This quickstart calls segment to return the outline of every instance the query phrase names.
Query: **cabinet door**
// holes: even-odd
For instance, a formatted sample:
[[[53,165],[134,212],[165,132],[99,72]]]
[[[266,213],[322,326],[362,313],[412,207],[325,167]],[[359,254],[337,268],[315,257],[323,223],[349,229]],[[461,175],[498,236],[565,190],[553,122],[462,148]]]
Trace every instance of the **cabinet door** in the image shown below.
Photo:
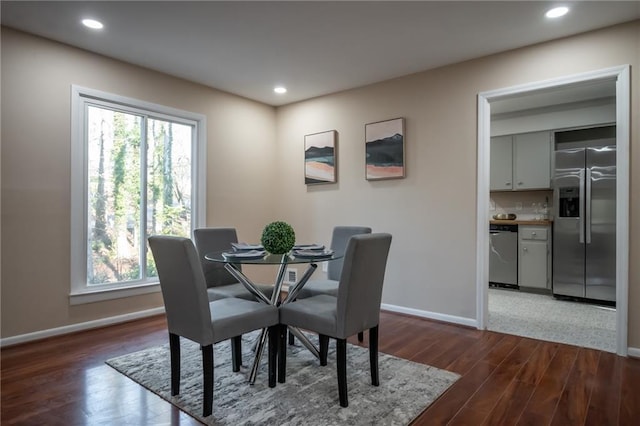
[[[512,140],[512,136],[491,137],[490,158],[490,190],[512,190],[513,170],[512,163],[513,159]]]
[[[551,187],[551,144],[550,133],[545,131],[518,135],[514,136],[513,148],[514,150],[514,180],[513,185],[515,190],[530,189],[547,189]]]
[[[547,288],[547,267],[548,253],[546,241],[523,241],[520,246],[519,285],[524,287]]]

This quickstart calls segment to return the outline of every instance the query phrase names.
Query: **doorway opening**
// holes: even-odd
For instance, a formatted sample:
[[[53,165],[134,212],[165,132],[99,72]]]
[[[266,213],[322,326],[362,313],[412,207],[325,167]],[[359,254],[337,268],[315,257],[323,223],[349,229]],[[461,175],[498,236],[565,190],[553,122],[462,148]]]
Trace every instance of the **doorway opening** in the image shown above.
[[[492,113],[509,104],[528,102],[535,107],[551,110],[562,101],[571,90],[609,82],[615,86],[615,116],[617,152],[616,161],[617,174],[616,187],[616,238],[615,242],[616,252],[615,268],[617,308],[615,314],[615,351],[618,355],[627,356],[628,273],[628,227],[629,185],[630,77],[629,66],[620,66],[602,70],[480,93],[478,97],[478,163],[477,196],[477,289],[477,323],[479,329],[486,329],[488,324],[489,278],[489,235],[487,231],[490,213],[490,141],[492,134]]]

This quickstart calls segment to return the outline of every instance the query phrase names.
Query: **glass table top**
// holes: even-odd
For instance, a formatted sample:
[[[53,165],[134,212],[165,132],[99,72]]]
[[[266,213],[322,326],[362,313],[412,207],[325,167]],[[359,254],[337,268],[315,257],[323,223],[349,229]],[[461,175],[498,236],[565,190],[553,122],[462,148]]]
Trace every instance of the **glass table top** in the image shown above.
[[[249,264],[294,264],[317,263],[335,260],[342,258],[343,254],[336,253],[320,256],[297,256],[291,253],[283,255],[267,254],[257,254],[254,256],[249,255],[244,252],[237,252],[237,256],[230,255],[233,252],[229,251],[223,251],[213,252],[205,254],[205,259],[215,262],[224,263]]]

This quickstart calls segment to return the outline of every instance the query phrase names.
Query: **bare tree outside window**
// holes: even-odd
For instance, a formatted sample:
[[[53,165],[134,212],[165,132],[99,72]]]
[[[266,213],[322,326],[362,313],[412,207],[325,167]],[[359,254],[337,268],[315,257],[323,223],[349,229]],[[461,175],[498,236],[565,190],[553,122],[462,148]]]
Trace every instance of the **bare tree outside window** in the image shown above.
[[[92,285],[136,281],[157,275],[152,258],[146,249],[146,238],[153,234],[165,234],[189,236],[192,217],[192,157],[193,126],[92,105],[87,109],[87,225],[87,284]]]

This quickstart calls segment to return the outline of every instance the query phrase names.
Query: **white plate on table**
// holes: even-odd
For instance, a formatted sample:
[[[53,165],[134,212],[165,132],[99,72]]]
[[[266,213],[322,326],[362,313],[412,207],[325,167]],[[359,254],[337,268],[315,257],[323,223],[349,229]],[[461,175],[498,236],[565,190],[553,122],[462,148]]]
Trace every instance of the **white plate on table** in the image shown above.
[[[315,251],[324,250],[326,246],[319,244],[296,244],[298,245],[294,245],[293,249],[294,251],[303,250],[311,250]]]
[[[319,259],[331,257],[334,253],[333,250],[294,250],[292,253],[294,257],[310,259]]]
[[[263,250],[250,250],[246,251],[223,252],[222,255],[227,259],[259,259],[265,256],[266,252]]]

